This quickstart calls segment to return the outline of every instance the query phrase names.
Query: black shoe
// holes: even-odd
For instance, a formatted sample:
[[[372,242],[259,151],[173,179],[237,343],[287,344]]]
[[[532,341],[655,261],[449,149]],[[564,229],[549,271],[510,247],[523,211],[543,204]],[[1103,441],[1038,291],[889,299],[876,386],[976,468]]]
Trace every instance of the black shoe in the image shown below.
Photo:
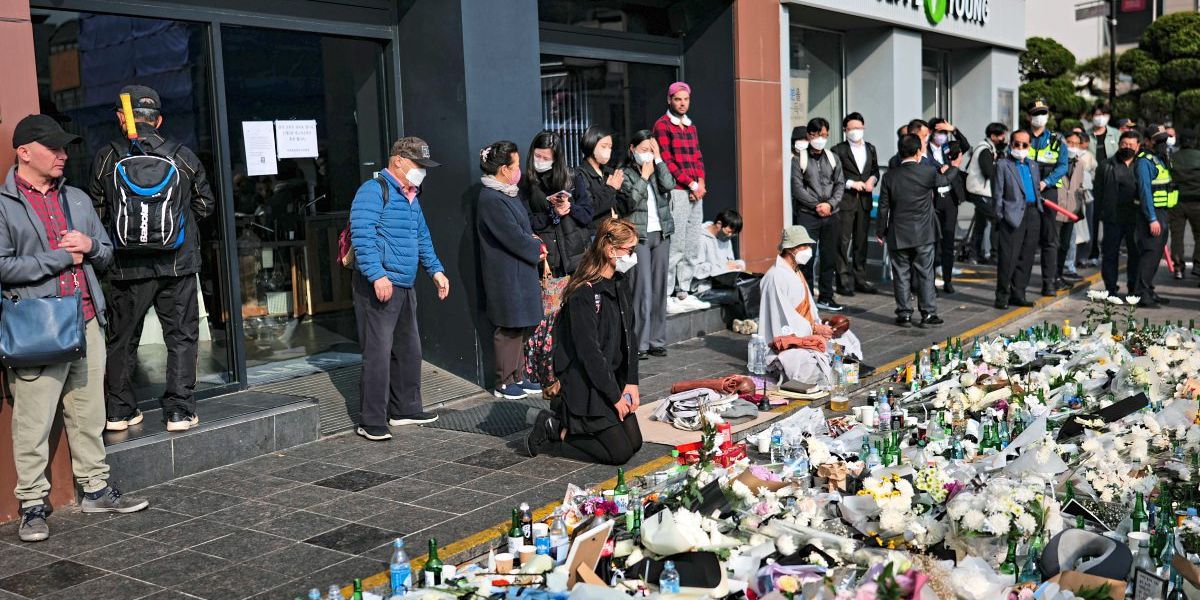
[[[1171,303],[1170,299],[1166,298],[1155,293],[1152,293],[1151,295],[1154,301],[1158,303],[1163,305],[1167,305]]]
[[[863,363],[859,363],[859,378],[867,377],[875,373],[877,369],[873,366],[868,365]]]
[[[1137,304],[1138,308],[1156,309],[1161,308],[1160,303],[1151,298],[1141,298]]]
[[[844,310],[845,306],[835,301],[837,300],[821,301],[819,300],[817,304],[819,309],[831,312],[840,312]]]
[[[1024,307],[1030,307],[1034,306],[1034,303],[1024,298],[1010,298],[1009,304],[1013,306]]]
[[[853,289],[841,286],[837,286],[836,289],[837,294],[842,296],[853,297],[855,294]]]
[[[911,328],[913,325],[911,318],[907,316],[903,317],[897,316],[895,320],[896,325],[903,328]]]
[[[1058,293],[1054,290],[1049,288],[1044,287],[1041,292],[1041,297],[1055,297]]]
[[[1056,291],[1061,290],[1070,290],[1072,286],[1065,280],[1060,278],[1055,281],[1055,287]]]
[[[667,356],[667,350],[662,347],[650,347],[648,351],[649,355],[657,357],[663,357]]]
[[[648,360],[649,357],[647,352],[645,351],[638,351],[637,354],[637,358],[640,360]]]
[[[388,424],[391,426],[398,426],[418,424],[427,424],[437,421],[439,415],[425,412],[419,412],[409,415],[403,415],[389,418]]]
[[[951,282],[946,282],[943,286],[943,292],[948,295],[955,294],[955,289]]]
[[[356,434],[370,441],[383,441],[392,439],[392,435],[388,428],[383,426],[369,426],[361,425],[356,428]]]
[[[1001,300],[996,300],[994,303],[994,308],[1001,310],[1008,310],[1009,306],[1008,302]]]
[[[930,326],[937,326],[941,325],[945,323],[943,319],[935,314],[924,317],[922,324]]]
[[[867,294],[875,294],[879,292],[876,287],[869,283],[861,282],[855,284],[855,291]]]
[[[553,425],[553,413],[548,410],[541,410],[537,415],[534,420],[533,426],[525,439],[525,445],[526,453],[531,457],[537,457],[539,447],[545,444],[550,438],[550,432]]]
[[[1068,273],[1064,272],[1061,276],[1062,280],[1069,283],[1073,283],[1081,281],[1084,278],[1076,273]]]
[[[131,426],[140,424],[144,419],[144,414],[139,410],[135,410],[132,415],[123,417],[108,417],[106,422],[105,431],[125,431]]]
[[[189,412],[184,409],[175,409],[168,414],[165,425],[168,432],[184,432],[199,425],[199,419],[196,414]]]

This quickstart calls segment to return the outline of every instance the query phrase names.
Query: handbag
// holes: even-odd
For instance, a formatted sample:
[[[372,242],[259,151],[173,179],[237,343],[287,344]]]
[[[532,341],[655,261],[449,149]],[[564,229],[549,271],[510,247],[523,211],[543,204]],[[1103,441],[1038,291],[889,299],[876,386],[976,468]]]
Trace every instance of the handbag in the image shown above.
[[[547,261],[543,261],[543,272],[541,280],[541,296],[544,316],[548,316],[558,311],[561,306],[564,292],[566,287],[570,280],[570,275],[557,278],[553,277],[549,265]]]
[[[0,362],[11,368],[39,367],[76,361],[86,356],[86,342],[81,293],[78,280],[79,268],[73,265],[71,274],[75,282],[75,292],[68,296],[41,298],[20,298],[16,293],[0,298]],[[74,229],[68,207],[64,203],[63,210],[69,229]]]

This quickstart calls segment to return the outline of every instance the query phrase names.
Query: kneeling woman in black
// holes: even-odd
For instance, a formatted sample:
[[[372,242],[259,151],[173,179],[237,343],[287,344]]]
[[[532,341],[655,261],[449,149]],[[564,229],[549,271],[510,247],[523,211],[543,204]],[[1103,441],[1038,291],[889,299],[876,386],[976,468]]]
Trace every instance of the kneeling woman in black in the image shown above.
[[[600,464],[623,465],[641,448],[642,438],[634,411],[639,407],[637,340],[634,332],[632,302],[626,272],[636,264],[637,229],[629,221],[610,219],[602,222],[565,291],[562,308],[554,328],[554,363],[561,390],[551,403],[551,411],[541,411],[527,439],[527,447],[531,456],[550,440],[560,440],[586,454]]]

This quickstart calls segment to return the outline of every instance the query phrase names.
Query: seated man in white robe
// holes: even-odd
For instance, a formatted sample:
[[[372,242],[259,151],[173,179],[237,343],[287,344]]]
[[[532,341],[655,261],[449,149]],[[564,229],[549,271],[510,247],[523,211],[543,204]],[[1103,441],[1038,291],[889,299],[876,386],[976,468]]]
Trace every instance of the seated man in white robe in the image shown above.
[[[812,260],[814,241],[803,226],[789,226],[783,230],[779,256],[760,282],[761,296],[759,318],[759,330],[773,350],[768,362],[777,361],[788,379],[804,384],[815,385],[829,385],[833,382],[831,366],[836,344],[841,346],[843,355],[862,361],[861,342],[848,330],[836,337],[833,328],[822,321],[808,283],[799,271],[800,266]],[[775,351],[777,338],[786,338],[796,347]]]

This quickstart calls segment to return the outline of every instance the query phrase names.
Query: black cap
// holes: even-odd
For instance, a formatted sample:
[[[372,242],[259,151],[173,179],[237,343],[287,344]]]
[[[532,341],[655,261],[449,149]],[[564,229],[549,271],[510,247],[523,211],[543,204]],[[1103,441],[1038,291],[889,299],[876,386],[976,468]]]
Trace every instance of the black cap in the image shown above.
[[[1151,124],[1145,128],[1144,133],[1145,138],[1152,141],[1160,137],[1164,139],[1169,135],[1165,127],[1157,124]]]
[[[69,144],[81,141],[81,137],[64,131],[59,123],[51,117],[43,114],[28,115],[16,124],[13,134],[13,149],[34,142],[38,142],[49,148],[64,148]]]
[[[1039,98],[1029,105],[1028,112],[1030,115],[1049,114],[1049,107],[1044,100]]]
[[[416,137],[411,136],[401,138],[393,144],[391,155],[398,156],[411,160],[422,167],[429,168],[441,166],[440,164],[430,158],[430,150],[428,145],[423,139]]]
[[[161,111],[162,107],[160,98],[157,92],[153,89],[149,87],[140,85],[129,85],[122,88],[120,94],[128,93],[131,97],[131,102],[134,109],[152,109]],[[121,109],[120,99],[118,94],[116,107],[117,111]]]

